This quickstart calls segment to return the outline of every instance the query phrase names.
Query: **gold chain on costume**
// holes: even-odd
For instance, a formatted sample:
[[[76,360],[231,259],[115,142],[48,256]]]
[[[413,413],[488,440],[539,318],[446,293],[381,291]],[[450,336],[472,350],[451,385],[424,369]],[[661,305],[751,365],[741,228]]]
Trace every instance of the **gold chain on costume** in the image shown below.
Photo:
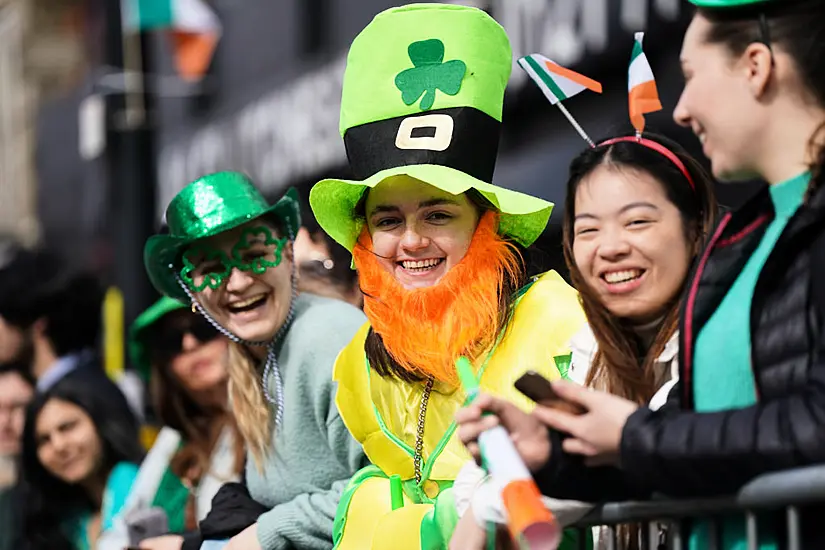
[[[427,381],[421,401],[414,454],[414,474],[416,483],[420,484],[422,479],[421,466],[423,449],[425,421],[428,403],[434,384],[434,378],[430,377]]]

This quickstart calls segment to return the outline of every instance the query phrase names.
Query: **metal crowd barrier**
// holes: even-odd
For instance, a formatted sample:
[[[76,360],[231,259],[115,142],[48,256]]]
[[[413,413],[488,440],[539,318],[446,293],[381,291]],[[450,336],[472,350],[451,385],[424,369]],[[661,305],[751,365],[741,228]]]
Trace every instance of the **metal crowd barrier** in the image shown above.
[[[722,498],[677,500],[655,498],[648,501],[608,503],[598,506],[573,525],[580,530],[581,547],[586,548],[585,531],[595,526],[603,526],[606,534],[602,539],[606,541],[609,550],[618,549],[616,534],[618,526],[624,524],[641,524],[641,550],[687,550],[690,537],[684,528],[688,520],[709,520],[709,541],[708,550],[718,550],[721,546],[720,523],[723,515],[733,514],[744,515],[748,550],[755,550],[759,548],[757,515],[762,512],[783,510],[787,527],[785,546],[788,550],[800,550],[802,545],[799,510],[802,506],[825,502],[825,464],[768,474],[757,478],[742,488],[736,496]],[[653,535],[659,523],[669,523],[668,541],[666,546]]]

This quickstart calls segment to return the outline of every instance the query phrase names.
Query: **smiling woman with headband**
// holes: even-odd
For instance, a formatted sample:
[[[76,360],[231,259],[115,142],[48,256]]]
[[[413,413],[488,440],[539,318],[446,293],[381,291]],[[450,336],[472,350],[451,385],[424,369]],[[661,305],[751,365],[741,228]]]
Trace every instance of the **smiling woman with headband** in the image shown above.
[[[246,481],[252,498],[272,509],[229,542],[228,548],[275,550],[285,548],[325,549],[331,546],[334,511],[345,483],[365,460],[360,446],[350,437],[336,410],[331,373],[336,356],[365,320],[360,310],[340,301],[297,293],[292,244],[301,222],[297,195],[292,188],[273,206],[268,205],[248,179],[239,173],[225,172],[205,176],[184,188],[171,202],[166,213],[170,234],[151,237],[145,247],[145,264],[151,281],[162,294],[186,301],[231,341],[229,358],[230,398],[237,425],[248,447]]]
[[[662,404],[672,383],[663,391],[658,390],[669,379],[678,377],[675,368],[676,337],[680,299],[690,268],[715,224],[717,209],[712,180],[702,167],[677,144],[661,136],[647,134],[643,137],[625,136],[606,140],[583,152],[571,162],[564,221],[564,251],[574,285],[579,289],[589,325],[573,339],[572,379],[643,404],[655,397],[657,406]]]
[[[662,136],[616,136],[585,150],[571,162],[563,224],[565,255],[574,286],[579,290],[588,325],[571,338],[572,361],[568,377],[575,382],[657,408],[665,402],[668,393],[678,379],[678,316],[682,292],[691,266],[715,223],[717,206],[710,177],[680,146]],[[466,466],[455,483],[458,488],[482,482],[486,488],[477,490],[468,506],[479,527],[467,527],[451,547],[455,550],[478,549],[486,538],[480,524],[503,519],[500,499],[491,497],[490,483],[476,466]],[[569,516],[571,521],[588,509],[579,502],[553,501],[546,503],[560,519]],[[635,527],[620,531],[619,548],[633,548]],[[456,501],[468,498],[457,488]],[[662,525],[659,538],[667,536]],[[606,540],[596,547],[605,548]]]

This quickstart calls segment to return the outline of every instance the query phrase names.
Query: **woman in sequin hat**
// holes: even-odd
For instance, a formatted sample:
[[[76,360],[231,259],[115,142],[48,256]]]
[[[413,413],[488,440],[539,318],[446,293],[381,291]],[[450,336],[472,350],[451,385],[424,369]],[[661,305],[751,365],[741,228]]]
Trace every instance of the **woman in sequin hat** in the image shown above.
[[[165,295],[185,301],[232,341],[229,352],[230,396],[234,415],[248,450],[246,481],[252,498],[272,508],[254,524],[229,541],[227,548],[275,550],[290,547],[325,549],[331,547],[333,514],[345,483],[363,463],[363,451],[346,431],[335,406],[331,373],[335,358],[365,319],[360,310],[340,301],[297,293],[292,243],[300,225],[299,204],[293,188],[270,207],[248,178],[239,173],[225,172],[203,176],[183,189],[171,202],[166,212],[169,233],[150,237],[144,251],[145,267],[154,286]]]

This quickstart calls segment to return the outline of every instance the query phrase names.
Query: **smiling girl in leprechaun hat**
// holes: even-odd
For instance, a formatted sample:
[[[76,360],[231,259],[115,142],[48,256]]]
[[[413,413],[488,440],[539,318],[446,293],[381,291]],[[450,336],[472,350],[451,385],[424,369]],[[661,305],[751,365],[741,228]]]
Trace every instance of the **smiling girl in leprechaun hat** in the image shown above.
[[[313,187],[309,202],[322,229],[353,253],[369,319],[336,361],[334,376],[339,385],[336,402],[344,422],[363,447],[372,464],[355,475],[339,505],[334,532],[336,549],[446,549],[458,518],[450,486],[469,455],[455,435],[453,416],[467,396],[459,385],[455,365],[458,357],[469,357],[483,389],[515,400],[527,411],[533,404],[513,388],[514,381],[529,368],[555,380],[562,376],[570,357],[566,342],[584,323],[576,292],[555,272],[546,273],[527,284],[518,248],[531,245],[548,224],[552,203],[491,184],[499,139],[504,92],[513,65],[509,41],[502,27],[481,10],[453,5],[415,4],[382,12],[355,39],[350,50],[344,80],[340,125],[351,167],[358,180],[323,180]]]
[[[275,550],[295,547],[321,550],[331,546],[334,511],[345,483],[364,463],[363,449],[351,437],[336,411],[331,373],[335,357],[365,320],[360,310],[343,302],[297,292],[292,243],[300,225],[297,193],[291,188],[275,205],[269,206],[247,177],[239,173],[227,172],[205,176],[185,187],[171,202],[165,214],[170,233],[149,238],[144,253],[146,269],[154,286],[166,296],[183,300],[231,340],[229,351],[230,398],[236,422],[248,448],[246,483],[253,499],[271,508],[257,522],[230,540],[227,548]]]

